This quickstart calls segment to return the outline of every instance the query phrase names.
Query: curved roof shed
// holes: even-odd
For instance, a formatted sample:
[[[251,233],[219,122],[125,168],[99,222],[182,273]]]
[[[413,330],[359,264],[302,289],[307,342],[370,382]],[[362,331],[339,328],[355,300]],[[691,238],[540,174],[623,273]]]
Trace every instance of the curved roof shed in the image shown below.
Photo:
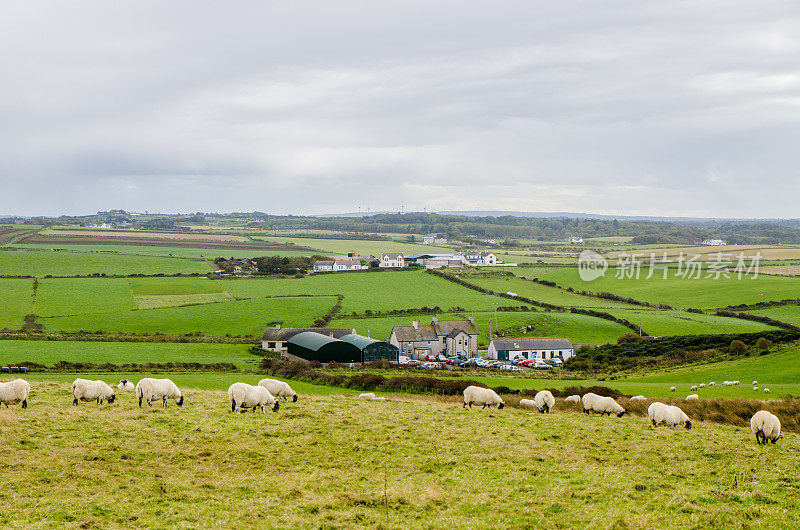
[[[362,362],[362,353],[359,348],[347,342],[314,332],[301,332],[288,339],[287,343],[288,353],[310,361],[314,360],[325,363],[333,361],[344,363]]]
[[[359,348],[362,353],[363,362],[368,362],[383,359],[393,362],[397,362],[399,355],[399,348],[387,342],[374,339],[356,334],[351,334],[340,337],[340,340],[351,344]]]

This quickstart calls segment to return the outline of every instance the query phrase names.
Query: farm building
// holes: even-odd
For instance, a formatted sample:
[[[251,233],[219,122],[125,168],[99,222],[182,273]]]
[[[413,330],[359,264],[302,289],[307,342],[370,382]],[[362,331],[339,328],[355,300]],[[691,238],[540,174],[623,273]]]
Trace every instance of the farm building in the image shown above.
[[[266,329],[262,337],[262,348],[266,350],[282,353],[287,353],[287,341],[294,336],[302,332],[314,332],[338,339],[349,334],[355,334],[354,328],[314,328],[316,327],[302,328],[288,327],[284,328],[279,325]]]
[[[313,265],[313,272],[332,272],[334,269],[334,261],[330,260],[316,260]]]
[[[402,268],[406,266],[405,264],[404,257],[402,253],[382,253],[379,262],[379,267],[384,268]]]
[[[325,363],[333,361],[344,363],[362,362],[362,351],[356,346],[348,342],[315,332],[305,331],[295,335],[287,341],[288,354],[310,361],[317,361]]]
[[[490,343],[488,351],[488,358],[495,360],[513,360],[518,358],[542,360],[558,358],[565,361],[574,356],[574,346],[568,338],[512,338],[508,339],[493,339]]]
[[[363,362],[368,362],[381,359],[385,359],[391,362],[397,362],[399,355],[399,348],[387,342],[374,339],[356,334],[351,334],[340,337],[340,340],[350,343],[359,348],[362,353]]]
[[[413,321],[411,326],[396,326],[392,329],[392,333],[389,342],[399,348],[401,354],[416,359],[423,358],[427,355],[439,355],[471,357],[477,355],[478,337],[478,329],[473,316],[465,321],[440,321],[434,315],[432,324],[427,326],[420,326],[418,321]]]
[[[360,260],[356,259],[336,259],[333,264],[333,271],[344,271],[363,270],[368,268],[362,265]]]

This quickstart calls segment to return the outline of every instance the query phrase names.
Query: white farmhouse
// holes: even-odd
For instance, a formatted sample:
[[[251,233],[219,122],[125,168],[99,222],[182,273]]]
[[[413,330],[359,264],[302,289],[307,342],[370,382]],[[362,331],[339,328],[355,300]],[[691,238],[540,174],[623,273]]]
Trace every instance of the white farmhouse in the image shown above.
[[[725,240],[717,239],[707,239],[702,242],[702,245],[709,246],[724,246],[728,244]]]
[[[517,358],[532,359],[540,361],[557,358],[565,361],[574,356],[574,346],[568,338],[511,338],[509,339],[493,339],[490,343],[488,351],[488,358],[495,360],[513,360]]]
[[[361,261],[356,259],[342,259],[334,261],[333,266],[333,271],[348,271],[361,270],[367,267],[362,267]]]
[[[313,265],[313,272],[332,272],[334,269],[334,261],[328,260],[316,260]]]
[[[401,268],[406,267],[404,257],[402,253],[382,253],[380,259],[379,263],[379,267],[384,268]]]

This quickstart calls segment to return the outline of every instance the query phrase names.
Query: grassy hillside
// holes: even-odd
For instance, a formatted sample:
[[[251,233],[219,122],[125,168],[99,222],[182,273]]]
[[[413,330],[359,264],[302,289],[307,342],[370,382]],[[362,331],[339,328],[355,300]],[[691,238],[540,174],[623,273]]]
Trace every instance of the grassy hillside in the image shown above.
[[[65,251],[54,252],[50,250],[27,250],[23,251],[0,251],[0,275],[22,275],[42,277],[47,275],[62,276],[70,276],[100,274],[113,275],[146,274],[207,273],[212,270],[210,265],[203,259],[176,258],[112,253]]]
[[[746,312],[751,314],[769,317],[780,321],[800,326],[800,306],[796,305],[787,305],[785,306],[780,306],[763,309],[748,311]]]
[[[35,384],[29,409],[1,409],[0,453],[14,457],[5,459],[4,495],[13,502],[0,515],[3,526],[240,526],[315,527],[319,526],[354,527],[521,527],[540,520],[567,527],[747,526],[756,521],[783,528],[800,525],[796,493],[791,481],[800,462],[798,437],[789,434],[777,445],[758,447],[746,429],[700,424],[690,431],[650,428],[644,419],[595,417],[571,414],[542,415],[512,408],[501,411],[464,410],[455,402],[423,399],[368,402],[338,396],[303,396],[297,404],[284,404],[278,413],[231,415],[224,391],[187,390],[184,408],[138,409],[131,393],[122,394],[113,405],[82,404],[73,408],[66,384]]]
[[[705,334],[744,333],[754,332],[774,328],[760,323],[733,318],[721,317],[712,315],[692,313],[683,311],[657,310],[641,308],[639,309],[615,309],[606,311],[618,317],[626,319],[640,326],[648,333],[655,336]]]
[[[20,329],[23,324],[24,317],[33,312],[33,280],[27,279],[0,279],[0,292],[2,292],[2,303],[0,303],[0,329],[4,328],[13,329]]]

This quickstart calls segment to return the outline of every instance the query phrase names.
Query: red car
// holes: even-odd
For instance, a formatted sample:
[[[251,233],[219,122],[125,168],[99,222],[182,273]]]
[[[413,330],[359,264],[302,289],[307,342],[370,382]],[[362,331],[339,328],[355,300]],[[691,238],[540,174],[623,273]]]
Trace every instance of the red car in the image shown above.
[[[432,362],[437,362],[437,358],[432,355],[426,355],[424,359],[425,361]]]

